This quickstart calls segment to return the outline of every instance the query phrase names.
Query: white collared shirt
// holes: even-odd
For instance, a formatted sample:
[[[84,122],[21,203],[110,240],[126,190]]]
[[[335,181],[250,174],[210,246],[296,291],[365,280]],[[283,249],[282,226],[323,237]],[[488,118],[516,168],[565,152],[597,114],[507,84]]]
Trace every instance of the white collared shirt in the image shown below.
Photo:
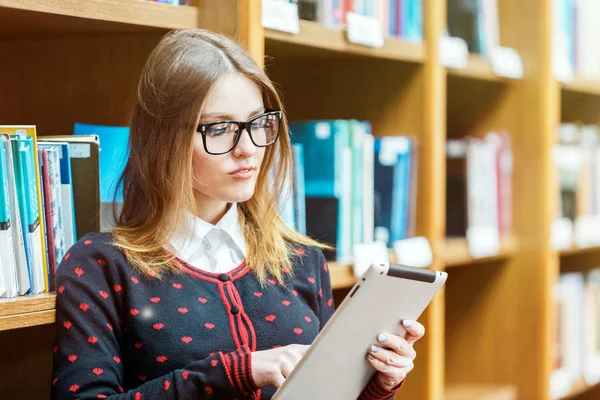
[[[244,261],[246,252],[245,242],[239,222],[237,205],[234,203],[216,225],[207,222],[187,211],[184,214],[181,228],[169,239],[169,250],[178,257],[192,266],[205,271],[215,273],[221,273],[228,272],[234,269]]]

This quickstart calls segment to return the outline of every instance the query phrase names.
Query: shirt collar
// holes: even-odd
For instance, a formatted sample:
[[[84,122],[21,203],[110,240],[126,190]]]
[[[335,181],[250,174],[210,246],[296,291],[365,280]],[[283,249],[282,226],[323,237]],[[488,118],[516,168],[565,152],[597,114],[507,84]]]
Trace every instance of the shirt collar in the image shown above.
[[[196,216],[187,210],[183,211],[182,218],[173,235],[169,240],[170,245],[177,255],[184,259],[190,254],[196,251],[206,236],[211,230],[216,229],[222,230],[230,236],[236,246],[245,254],[246,250],[244,237],[239,223],[237,203],[232,203],[229,209],[219,221],[214,225]]]

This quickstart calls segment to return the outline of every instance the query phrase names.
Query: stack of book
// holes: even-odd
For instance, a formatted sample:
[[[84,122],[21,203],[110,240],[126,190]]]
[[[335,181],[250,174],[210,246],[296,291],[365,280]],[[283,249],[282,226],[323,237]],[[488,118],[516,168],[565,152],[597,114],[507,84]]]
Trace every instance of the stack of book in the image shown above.
[[[447,35],[460,38],[466,42],[469,52],[480,55],[487,58],[492,50],[499,45],[499,26],[498,7],[497,0],[448,0],[447,7]]]
[[[555,219],[570,222],[573,239],[579,247],[586,247],[590,245],[599,245],[600,241],[598,228],[600,220],[600,186],[598,178],[600,177],[600,127],[593,125],[579,125],[571,123],[566,123],[559,126],[557,141],[553,154],[553,161],[558,171],[556,184]]]
[[[295,150],[295,167],[294,196],[282,208],[295,211],[287,213],[286,223],[301,232],[335,246],[336,250],[324,252],[327,259],[342,262],[352,262],[355,247],[359,244],[381,241],[391,248],[396,241],[412,236],[414,232],[416,209],[416,142],[413,138],[400,136],[390,137],[373,137],[370,122],[354,120],[319,120],[315,121],[294,121],[289,124],[291,136]]]
[[[590,79],[600,79],[600,49],[597,45],[597,39],[600,35],[600,26],[597,22],[600,17],[600,2],[593,0],[553,0],[553,37],[552,43],[555,68],[557,64],[566,65],[568,70],[583,78]]]
[[[572,272],[562,274],[555,285],[554,300],[556,315],[556,330],[553,355],[554,370],[551,380],[551,391],[554,398],[565,396],[582,383],[590,386],[600,382],[600,269],[594,269],[587,272]]]
[[[281,0],[298,4],[299,19],[314,21],[332,26],[341,26],[346,25],[346,14],[350,12],[375,18],[380,21],[384,37],[399,37],[412,41],[421,41],[423,37],[423,11],[422,0]]]
[[[72,245],[85,234],[110,228],[116,181],[120,175],[127,159],[128,128],[75,124],[73,135],[37,137],[35,126],[0,126],[0,297],[14,297],[18,295],[37,294],[55,290],[55,271]],[[121,192],[117,191],[117,202],[122,198]],[[99,151],[102,140],[103,152]]]
[[[0,219],[0,267],[3,284],[0,288],[0,296],[7,297],[28,294],[37,294],[54,290],[54,278],[56,269],[69,247],[73,245],[76,239],[75,212],[70,159],[71,155],[68,143],[56,141],[37,141],[34,126],[0,127]]]
[[[446,235],[450,237],[461,237],[470,236],[469,231],[475,232],[492,231],[499,235],[509,235],[512,229],[512,158],[511,137],[507,132],[490,132],[481,137],[469,137],[462,139],[448,139],[446,153],[447,159],[446,196]]]

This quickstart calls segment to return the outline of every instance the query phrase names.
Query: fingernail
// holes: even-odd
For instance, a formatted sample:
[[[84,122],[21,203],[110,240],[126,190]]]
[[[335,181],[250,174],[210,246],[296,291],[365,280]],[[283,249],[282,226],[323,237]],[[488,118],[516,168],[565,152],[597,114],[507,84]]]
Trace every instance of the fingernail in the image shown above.
[[[381,342],[386,342],[388,339],[386,335],[382,334],[381,333],[378,337],[378,341]]]
[[[373,356],[369,354],[368,357],[370,360],[374,360],[374,357]]]
[[[374,354],[375,353],[378,351],[378,347],[374,345],[371,346],[371,350]]]
[[[413,322],[408,320],[404,320],[403,322],[402,320],[402,325],[406,328],[411,328],[413,326]]]

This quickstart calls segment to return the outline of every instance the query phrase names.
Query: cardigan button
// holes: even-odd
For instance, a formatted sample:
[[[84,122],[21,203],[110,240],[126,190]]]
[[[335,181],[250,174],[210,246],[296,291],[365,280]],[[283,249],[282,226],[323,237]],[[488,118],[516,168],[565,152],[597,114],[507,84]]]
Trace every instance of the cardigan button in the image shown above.
[[[240,311],[238,306],[232,306],[231,311],[232,314],[235,315],[239,313],[239,311]]]
[[[230,280],[230,277],[226,274],[221,274],[219,278],[222,282],[226,282]]]

